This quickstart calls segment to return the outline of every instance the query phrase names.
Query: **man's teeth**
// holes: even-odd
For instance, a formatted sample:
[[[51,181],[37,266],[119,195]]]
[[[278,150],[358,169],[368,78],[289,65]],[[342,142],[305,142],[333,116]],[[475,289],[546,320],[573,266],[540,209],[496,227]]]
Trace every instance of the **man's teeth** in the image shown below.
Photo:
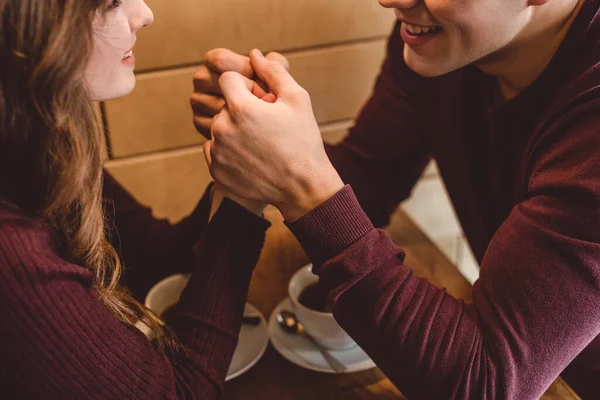
[[[429,33],[433,33],[437,32],[441,30],[441,28],[437,26],[423,26],[415,25],[404,23],[404,25],[407,31],[412,34],[417,35],[425,34]]]
[[[133,55],[133,51],[131,50],[129,51],[126,53],[125,52],[125,57],[123,58],[128,58],[132,56]]]

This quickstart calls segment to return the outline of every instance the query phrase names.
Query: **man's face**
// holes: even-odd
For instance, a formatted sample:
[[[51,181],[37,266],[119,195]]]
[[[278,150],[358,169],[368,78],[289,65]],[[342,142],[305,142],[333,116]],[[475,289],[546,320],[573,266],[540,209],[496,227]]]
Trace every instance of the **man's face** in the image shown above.
[[[439,76],[454,71],[467,65],[480,62],[485,63],[486,59],[493,58],[511,43],[530,21],[531,15],[527,0],[379,0],[380,4],[387,8],[393,8],[399,20],[402,21],[401,34],[405,43],[404,56],[407,65],[416,72],[427,77]]]

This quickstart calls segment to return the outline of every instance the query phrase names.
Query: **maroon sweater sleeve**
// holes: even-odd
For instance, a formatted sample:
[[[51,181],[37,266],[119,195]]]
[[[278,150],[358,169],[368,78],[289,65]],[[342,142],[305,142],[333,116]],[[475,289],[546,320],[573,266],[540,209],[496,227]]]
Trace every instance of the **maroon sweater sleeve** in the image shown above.
[[[413,93],[424,79],[408,68],[403,59],[402,43],[399,37],[399,27],[396,26],[388,44],[388,54],[376,83],[373,94],[365,105],[349,135],[341,144],[326,147],[330,159],[343,180],[352,186],[363,209],[377,228],[388,224],[390,217],[400,202],[409,197],[412,189],[431,157],[422,127],[423,125],[411,99]]]
[[[111,399],[214,399],[222,397],[224,381],[236,344],[251,274],[259,255],[269,223],[226,199],[195,248],[192,276],[172,319],[173,330],[184,345],[186,355],[165,356],[158,352],[140,331],[117,320],[100,302],[92,283],[92,274],[86,269],[66,262],[56,255],[47,232],[42,226],[18,213],[0,208],[0,360],[0,383],[8,398]]]
[[[563,370],[600,332],[600,165],[599,138],[600,114],[593,110],[585,113],[578,113],[549,129],[546,139],[540,141],[533,157],[527,199],[514,208],[491,242],[483,260],[480,279],[474,286],[473,305],[467,305],[412,274],[411,269],[403,263],[404,253],[381,231],[374,229],[348,186],[310,213],[289,225],[315,264],[315,271],[329,294],[336,319],[368,353],[383,371],[409,398],[506,399],[537,399]]]
[[[190,273],[195,263],[193,247],[199,240],[206,227],[210,206],[210,196],[204,196],[190,215],[175,224],[163,219],[153,217],[151,209],[140,204],[109,174],[105,171],[103,197],[112,244],[117,249],[125,269],[123,282],[133,293],[138,300],[142,301],[148,291],[155,283],[172,274],[183,272]]]

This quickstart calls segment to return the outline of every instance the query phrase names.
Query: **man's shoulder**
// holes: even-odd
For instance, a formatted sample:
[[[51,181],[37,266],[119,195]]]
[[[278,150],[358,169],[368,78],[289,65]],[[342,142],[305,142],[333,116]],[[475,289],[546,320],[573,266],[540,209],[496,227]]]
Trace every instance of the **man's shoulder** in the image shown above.
[[[553,60],[557,65],[550,64],[553,68],[554,75],[550,77],[557,81],[557,89],[552,97],[552,107],[547,108],[554,114],[563,115],[574,109],[591,108],[599,107],[600,98],[600,2],[596,0],[586,2],[585,7],[589,8],[581,11],[580,20],[576,21],[555,56],[559,60]]]

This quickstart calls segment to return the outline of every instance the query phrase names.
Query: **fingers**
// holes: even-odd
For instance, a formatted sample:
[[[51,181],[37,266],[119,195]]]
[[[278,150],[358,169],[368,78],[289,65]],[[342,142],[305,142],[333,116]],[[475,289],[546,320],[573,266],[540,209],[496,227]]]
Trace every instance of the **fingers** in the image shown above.
[[[252,93],[258,98],[262,98],[268,95],[269,94],[269,90],[268,86],[258,79],[254,79],[252,80],[255,84],[252,89]]]
[[[195,72],[193,78],[194,90],[195,92],[204,93],[209,93],[219,95],[221,94],[219,85],[218,84],[220,73],[217,73],[209,69],[206,65],[202,65],[196,73]]]
[[[220,75],[220,74],[231,71],[236,72],[248,78],[253,78],[254,73],[248,57],[240,55],[228,49],[218,48],[220,49],[213,49],[206,53],[205,58],[205,62],[208,68]]]
[[[277,100],[277,96],[276,96],[272,93],[267,93],[265,96],[261,97],[261,100],[268,103],[275,103]]]
[[[205,65],[201,66],[198,71],[194,74],[194,87],[195,91],[200,92],[217,94],[221,94],[218,82],[220,75],[225,72],[233,71],[249,78],[253,77],[254,73],[248,57],[240,55],[228,49],[218,48],[207,52],[204,59]]]
[[[277,62],[284,66],[284,68],[288,71],[290,70],[290,66],[289,62],[287,58],[281,54],[276,52],[269,52],[265,57],[267,60]]]
[[[205,138],[210,139],[211,137],[211,130],[214,118],[210,117],[199,116],[195,115],[193,120],[196,130],[204,136]]]
[[[269,98],[268,94],[264,92],[262,88],[254,81],[236,73],[230,72],[223,74],[220,79],[220,86],[227,103],[229,107],[234,107],[242,101],[246,101],[251,102],[264,97]]]
[[[222,95],[221,89],[219,85],[219,79],[222,74],[226,72],[236,72],[247,78],[255,80],[257,84],[253,89],[253,93],[259,98],[265,97],[270,91],[269,86],[261,79],[255,73],[248,57],[240,55],[228,49],[219,48],[211,50],[205,54],[205,62],[193,76],[194,90],[196,93],[217,95]],[[280,64],[287,71],[290,67],[289,62],[286,57],[276,52],[269,52],[265,58],[271,62]],[[271,98],[270,95],[267,99]]]
[[[276,52],[271,52],[266,55],[267,59],[271,61],[281,63],[288,72],[290,68],[289,62],[286,57]],[[263,81],[255,74],[253,78],[258,84],[266,93],[270,92],[268,85]],[[262,98],[262,95],[257,97]]]
[[[198,115],[212,117],[221,111],[225,105],[225,101],[223,97],[195,92],[190,96],[190,103],[195,115]]]
[[[277,102],[277,96],[271,92],[268,85],[256,76],[249,58],[235,53],[226,49],[214,49],[205,54],[205,64],[193,75],[194,91],[189,100],[194,114],[194,126],[203,136],[209,138],[215,115],[222,111],[226,104],[220,82],[222,75],[228,72],[236,72],[246,80],[224,78],[225,85],[229,90],[230,101],[234,98],[239,100],[239,96],[249,92],[264,102],[273,103]],[[289,69],[289,63],[286,57],[276,52],[271,52],[266,56],[266,61],[281,66],[283,71]]]
[[[215,96],[222,96],[222,92],[219,85],[219,81],[221,74],[210,70],[206,66],[202,65],[193,77],[194,93],[201,94],[207,94]],[[257,84],[253,90],[253,93],[260,99],[270,92],[267,85],[261,82],[258,80]],[[231,72],[230,70],[225,72]]]
[[[219,74],[230,71],[236,72],[250,79],[254,76],[254,72],[249,60],[249,57],[238,54],[228,49],[221,48],[217,48],[206,53],[205,58],[205,63],[209,69]],[[290,64],[286,57],[279,53],[275,52],[270,52],[265,56],[268,60],[280,63],[286,70],[290,70]]]
[[[193,122],[197,131],[202,134],[205,138],[210,139],[211,128],[214,121],[214,117],[221,112],[222,112],[226,105],[226,101],[223,97],[210,95],[199,93],[193,93],[190,98],[190,103],[193,110]],[[263,94],[262,89],[258,86],[250,81],[246,87],[251,87],[251,92],[263,101],[269,103],[274,103],[277,101],[277,97],[271,93],[267,93]]]
[[[269,60],[263,56],[261,52],[255,49],[250,52],[250,61],[255,72],[262,81],[264,81],[274,94],[278,97],[288,97],[294,95],[302,89],[295,81],[281,63]]]

